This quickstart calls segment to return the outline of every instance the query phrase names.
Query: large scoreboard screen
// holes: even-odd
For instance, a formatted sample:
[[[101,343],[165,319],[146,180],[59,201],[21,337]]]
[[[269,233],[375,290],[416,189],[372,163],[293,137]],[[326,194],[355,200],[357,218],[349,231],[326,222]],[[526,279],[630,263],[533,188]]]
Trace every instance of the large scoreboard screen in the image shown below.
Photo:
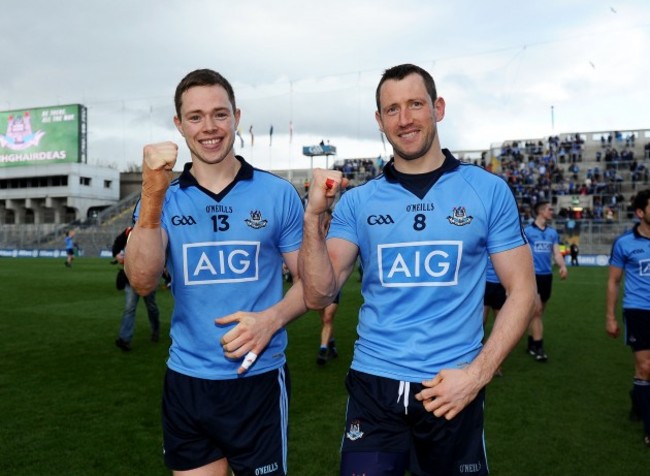
[[[41,165],[53,163],[76,162],[87,163],[87,108],[79,104],[15,110],[0,112],[0,167],[27,165]]]

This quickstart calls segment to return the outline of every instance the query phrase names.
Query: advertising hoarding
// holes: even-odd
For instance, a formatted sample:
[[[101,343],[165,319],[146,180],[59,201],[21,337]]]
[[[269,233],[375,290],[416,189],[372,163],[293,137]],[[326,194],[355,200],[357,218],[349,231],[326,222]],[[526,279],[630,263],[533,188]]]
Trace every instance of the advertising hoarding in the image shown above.
[[[0,112],[0,167],[28,165],[41,165],[53,163],[86,163],[87,137],[87,110],[85,106],[78,104],[26,109]]]

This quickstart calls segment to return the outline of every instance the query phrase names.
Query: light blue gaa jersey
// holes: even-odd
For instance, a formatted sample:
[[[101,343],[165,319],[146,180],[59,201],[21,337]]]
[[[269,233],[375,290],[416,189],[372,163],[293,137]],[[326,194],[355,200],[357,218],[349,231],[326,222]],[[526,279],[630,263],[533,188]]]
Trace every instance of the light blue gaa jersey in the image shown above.
[[[169,238],[166,265],[172,277],[171,287],[175,303],[172,316],[170,353],[167,366],[182,374],[205,379],[235,379],[242,359],[235,361],[226,359],[220,341],[221,337],[236,325],[216,326],[214,319],[239,311],[263,311],[283,298],[282,254],[299,249],[302,239],[303,208],[297,191],[289,182],[270,173],[254,168],[238,156],[242,166],[234,182],[217,196],[198,185],[190,172],[191,164],[186,164],[182,175],[172,183],[166,194],[161,223]],[[268,346],[244,376],[251,376],[281,367],[285,364],[286,332],[283,328],[275,334]]]
[[[533,222],[525,227],[524,231],[529,242],[532,251],[535,271],[536,275],[548,275],[552,273],[553,244],[559,244],[559,236],[557,232],[554,228],[547,226],[542,230]]]
[[[644,237],[638,233],[638,223],[634,228],[618,237],[613,244],[610,259],[610,265],[624,270],[625,275],[624,282],[623,308],[650,310],[650,239]]]
[[[497,275],[491,260],[489,256],[488,255],[486,274],[486,280],[487,282],[496,283],[500,283],[500,281],[498,275]]]
[[[352,368],[370,374],[394,379],[417,382],[431,378],[444,368],[462,368],[473,360],[481,349],[483,333],[482,318],[487,254],[508,250],[525,244],[515,199],[504,180],[476,166],[460,163],[445,149],[444,171],[422,200],[402,186],[396,179],[390,162],[380,176],[343,194],[334,211],[328,237],[345,239],[359,246],[363,271],[362,293],[365,301],[360,310]]]

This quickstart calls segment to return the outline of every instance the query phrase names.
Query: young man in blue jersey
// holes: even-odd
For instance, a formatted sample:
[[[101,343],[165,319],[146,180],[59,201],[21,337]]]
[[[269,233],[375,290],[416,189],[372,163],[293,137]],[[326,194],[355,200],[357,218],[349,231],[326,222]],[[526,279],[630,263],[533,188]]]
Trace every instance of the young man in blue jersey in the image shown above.
[[[393,159],[384,167],[382,175],[344,193],[338,201],[327,237],[320,226],[343,181],[340,171],[315,170],[304,218],[304,236],[299,262],[307,306],[320,309],[330,303],[353,270],[359,254],[363,268],[362,293],[365,301],[360,310],[353,361],[345,383],[349,394],[341,459],[340,475],[402,475],[407,469],[414,475],[488,474],[483,435],[484,388],[525,331],[534,303],[534,278],[531,254],[521,229],[516,201],[505,181],[479,167],[461,163],[446,149],[441,148],[437,128],[445,113],[445,101],[437,96],[432,76],[421,67],[406,64],[385,70],[376,91],[376,120],[393,148]],[[508,296],[489,338],[484,345],[482,315],[485,274],[488,254]]]
[[[555,229],[549,225],[553,217],[554,211],[552,205],[545,201],[540,201],[534,206],[535,216],[534,221],[525,227],[524,231],[531,247],[533,255],[537,287],[537,296],[535,309],[529,327],[527,352],[538,362],[546,362],[548,357],[545,351],[543,340],[543,315],[551,295],[553,274],[552,261],[556,263],[559,268],[559,275],[562,280],[567,279],[568,273],[564,258],[560,249],[559,235]]]
[[[631,347],[634,357],[634,370],[633,387],[631,392],[632,408],[631,416],[643,420],[645,445],[650,447],[650,189],[638,192],[633,201],[634,213],[639,223],[616,239],[612,247],[607,288],[606,317],[606,332],[614,338],[619,337],[620,331],[616,316],[620,284],[624,276],[624,289],[622,302],[626,344]]]
[[[229,466],[235,474],[286,475],[289,382],[284,351],[287,345],[286,324],[306,311],[297,270],[297,256],[302,237],[302,204],[297,191],[288,181],[251,166],[233,150],[240,115],[230,83],[216,71],[202,69],[191,72],[178,84],[175,95],[176,115],[173,120],[189,149],[191,158],[179,178],[170,183],[170,174],[177,158],[177,145],[171,141],[144,147],[142,197],[135,213],[135,225],[126,248],[125,261],[129,280],[138,293],[145,296],[156,287],[165,266],[169,274],[175,303],[171,323],[171,343],[163,394],[163,436],[165,464],[175,472],[190,475],[226,476]],[[282,262],[293,274],[293,285],[283,298]]]

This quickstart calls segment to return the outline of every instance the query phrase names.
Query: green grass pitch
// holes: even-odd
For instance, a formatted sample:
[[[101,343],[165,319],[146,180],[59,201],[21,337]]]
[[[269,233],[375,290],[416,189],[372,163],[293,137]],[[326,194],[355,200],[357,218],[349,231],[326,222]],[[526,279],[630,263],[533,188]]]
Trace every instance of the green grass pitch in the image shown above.
[[[125,297],[113,287],[117,269],[104,259],[78,258],[71,269],[65,268],[61,259],[0,259],[2,308],[0,316],[0,473],[8,475],[166,475],[161,454],[160,398],[168,341],[150,343],[144,304],[139,304],[133,350],[127,354],[114,347]],[[649,449],[642,445],[642,425],[628,420],[633,357],[620,338],[616,341],[606,336],[603,325],[607,268],[569,268],[569,280],[562,282],[556,277],[545,320],[545,346],[550,358],[546,364],[537,363],[525,353],[523,339],[503,365],[504,375],[488,385],[486,401],[486,441],[491,474],[506,476],[648,474]],[[361,303],[356,272],[346,285],[334,326],[340,357],[321,368],[315,365],[320,326],[317,314],[310,312],[289,326],[288,358],[292,381],[289,445],[289,473],[300,476],[336,476],[346,397],[343,380],[351,358],[358,309]],[[173,302],[169,292],[157,293],[162,315],[163,336],[167,334]]]

